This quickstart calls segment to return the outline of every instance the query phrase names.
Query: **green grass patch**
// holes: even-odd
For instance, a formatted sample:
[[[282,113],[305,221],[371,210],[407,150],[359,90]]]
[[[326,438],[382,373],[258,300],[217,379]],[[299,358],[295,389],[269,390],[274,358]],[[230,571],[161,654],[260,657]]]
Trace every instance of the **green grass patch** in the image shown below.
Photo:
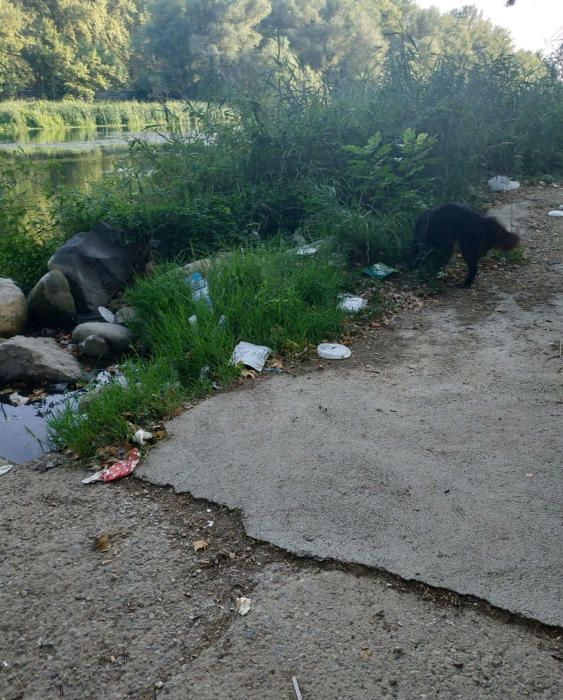
[[[213,309],[202,302],[194,302],[184,271],[177,266],[163,264],[149,277],[139,278],[126,294],[126,299],[135,309],[135,320],[130,324],[138,339],[143,357],[123,368],[128,385],[111,384],[87,395],[78,408],[70,406],[49,419],[50,435],[54,445],[66,445],[84,458],[91,457],[99,447],[112,444],[123,444],[131,434],[131,424],[149,428],[152,421],[169,416],[185,398],[201,396],[209,392],[213,381],[225,387],[240,375],[240,369],[229,363],[234,347],[241,340],[270,347],[277,354],[300,351],[325,339],[336,339],[341,332],[344,313],[337,308],[338,296],[344,285],[344,270],[327,256],[300,256],[282,242],[277,242],[234,251],[218,259],[206,272]],[[190,325],[189,320],[195,314],[197,322]]]
[[[50,442],[56,447],[68,446],[82,458],[92,457],[98,449],[110,445],[122,445],[132,438],[132,425],[150,426],[154,421],[171,416],[182,403],[185,392],[172,369],[163,358],[146,361],[135,360],[123,364],[120,368],[126,383],[112,382],[96,391],[92,390],[75,401],[70,401],[64,408],[50,416],[48,420]]]

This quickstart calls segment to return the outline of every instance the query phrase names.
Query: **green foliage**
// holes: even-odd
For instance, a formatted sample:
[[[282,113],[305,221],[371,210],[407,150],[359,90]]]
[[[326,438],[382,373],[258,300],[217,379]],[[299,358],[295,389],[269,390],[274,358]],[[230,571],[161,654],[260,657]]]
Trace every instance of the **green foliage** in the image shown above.
[[[49,439],[54,446],[67,446],[83,458],[92,457],[97,449],[108,445],[125,444],[132,436],[131,425],[150,427],[155,420],[171,417],[186,396],[173,371],[162,357],[149,362],[130,361],[120,367],[125,383],[113,382],[96,391],[91,391],[67,403],[64,408],[48,417]]]
[[[149,126],[166,128],[167,115],[175,117],[184,129],[195,126],[184,109],[183,102],[170,102],[165,105],[155,102],[119,101],[98,101],[94,103],[71,99],[56,102],[47,100],[9,100],[0,102],[0,133],[19,139],[30,129],[44,129],[59,131],[69,128],[95,129],[99,127],[117,127],[131,131],[139,131]]]
[[[327,337],[335,337],[340,331],[343,314],[337,307],[337,296],[343,281],[342,269],[326,259],[299,256],[282,244],[236,250],[224,256],[207,270],[210,292],[215,307],[211,311],[204,302],[194,302],[183,272],[176,266],[160,265],[150,277],[139,278],[127,293],[127,300],[137,311],[131,325],[140,342],[144,358],[125,364],[122,369],[127,384],[113,383],[94,392],[88,392],[78,405],[70,404],[49,419],[50,439],[58,446],[66,445],[83,457],[91,457],[99,447],[115,444],[123,444],[131,437],[132,425],[150,428],[153,421],[171,416],[186,397],[201,396],[209,391],[212,379],[227,385],[240,375],[240,369],[230,363],[232,351],[239,340],[269,345],[276,352],[300,350]],[[198,322],[191,324],[188,319],[195,313]],[[225,316],[224,324],[219,322],[221,314]]]
[[[24,199],[24,193],[17,190],[17,181],[29,164],[19,163],[4,167],[0,174],[0,275],[12,278],[27,293],[47,270],[47,261],[64,239],[54,227],[52,219],[40,211],[30,217],[28,206]]]
[[[237,373],[229,363],[233,347],[241,340],[267,345],[279,353],[291,348],[304,348],[307,344],[319,342],[324,336],[338,334],[343,315],[337,308],[337,296],[343,284],[343,269],[322,257],[299,256],[280,241],[271,244],[233,250],[221,257],[206,271],[213,308],[211,312],[203,302],[195,303],[182,270],[170,265],[163,265],[149,278],[140,278],[127,294],[127,301],[137,310],[132,326],[145,352],[154,357],[165,357],[186,385],[198,384],[203,366],[209,366],[212,378],[225,382]],[[187,320],[195,314],[198,320],[193,326]],[[223,314],[225,318],[224,325],[218,322]]]

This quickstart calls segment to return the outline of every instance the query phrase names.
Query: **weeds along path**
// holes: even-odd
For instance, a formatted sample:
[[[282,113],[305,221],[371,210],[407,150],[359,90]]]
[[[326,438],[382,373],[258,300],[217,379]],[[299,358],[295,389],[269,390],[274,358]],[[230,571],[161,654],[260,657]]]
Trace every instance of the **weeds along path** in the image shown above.
[[[241,510],[247,534],[298,554],[364,564],[432,585],[482,597],[497,606],[552,625],[562,624],[561,539],[563,424],[562,390],[563,230],[560,219],[547,218],[547,211],[563,204],[561,189],[538,188],[505,196],[498,214],[522,235],[529,264],[507,270],[485,263],[472,290],[450,289],[420,312],[401,315],[387,329],[369,334],[354,348],[351,361],[299,377],[281,377],[207,400],[168,424],[170,437],[153,450],[138,474],[143,479]]]

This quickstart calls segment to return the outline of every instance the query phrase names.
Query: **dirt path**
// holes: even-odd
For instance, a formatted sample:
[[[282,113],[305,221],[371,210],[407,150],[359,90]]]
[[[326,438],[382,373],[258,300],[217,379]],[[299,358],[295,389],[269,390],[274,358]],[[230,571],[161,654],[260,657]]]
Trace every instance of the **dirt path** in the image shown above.
[[[80,485],[81,474],[59,467],[40,472],[57,460],[50,456],[0,477],[1,540],[0,545],[0,698],[296,698],[291,676],[296,676],[304,698],[555,698],[563,695],[561,631],[519,618],[457,593],[468,591],[550,623],[562,617],[557,562],[561,562],[559,519],[561,484],[561,310],[563,229],[560,223],[546,219],[546,210],[563,203],[562,190],[539,188],[503,198],[525,235],[529,264],[515,268],[487,266],[472,292],[453,289],[427,303],[422,312],[401,314],[388,328],[371,332],[355,346],[351,365],[290,379],[273,380],[213,400],[253,412],[224,425],[230,414],[206,413],[208,401],[179,419],[198,428],[161,444],[146,464],[143,477],[170,483],[211,499],[240,507],[248,531],[293,550],[352,562],[375,556],[373,563],[422,582],[414,584],[373,569],[300,558],[246,536],[239,515],[220,506],[134,480],[89,487]],[[313,387],[280,404],[277,387]],[[252,597],[252,610],[246,618],[235,615],[238,596]],[[95,537],[108,533],[109,550],[95,548]],[[210,544],[196,554],[192,543],[203,538]],[[451,592],[430,588],[425,583],[447,585]]]
[[[531,253],[530,264],[498,274],[484,274],[473,290],[451,289],[422,312],[402,314],[383,332],[374,332],[353,350],[356,359],[297,377],[282,377],[256,384],[252,390],[217,395],[169,423],[170,438],[153,449],[138,473],[144,479],[241,510],[248,534],[298,554],[364,564],[437,586],[486,599],[493,604],[551,625],[563,625],[561,574],[563,415],[559,343],[563,338],[563,275],[559,267],[563,241],[546,215],[546,202],[531,196],[498,211],[499,216],[513,219],[512,226],[521,230]],[[544,229],[530,236],[535,215],[540,214]]]

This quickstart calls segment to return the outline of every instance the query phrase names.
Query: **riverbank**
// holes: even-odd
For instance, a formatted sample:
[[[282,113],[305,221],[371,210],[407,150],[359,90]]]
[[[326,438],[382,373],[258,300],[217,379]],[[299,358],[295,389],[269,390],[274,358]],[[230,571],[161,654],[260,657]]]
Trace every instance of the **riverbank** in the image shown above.
[[[60,101],[40,100],[11,100],[0,102],[0,135],[13,137],[24,141],[30,130],[63,130],[73,128],[94,130],[99,127],[114,127],[129,131],[139,131],[151,126],[166,127],[167,119],[178,120],[185,127],[192,127],[191,107],[182,101],[171,101],[166,103],[130,101],[109,101],[89,102],[69,99]]]

